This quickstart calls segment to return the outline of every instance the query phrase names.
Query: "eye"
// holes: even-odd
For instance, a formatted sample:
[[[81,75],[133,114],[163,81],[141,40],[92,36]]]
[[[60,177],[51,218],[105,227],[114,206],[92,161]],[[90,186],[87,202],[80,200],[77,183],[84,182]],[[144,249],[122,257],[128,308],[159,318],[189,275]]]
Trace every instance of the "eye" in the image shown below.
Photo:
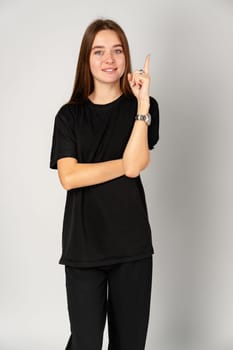
[[[104,51],[102,50],[98,50],[94,52],[94,55],[100,55],[100,56],[104,54]]]
[[[117,54],[119,54],[123,53],[123,50],[119,48],[117,50],[116,48],[114,52]]]

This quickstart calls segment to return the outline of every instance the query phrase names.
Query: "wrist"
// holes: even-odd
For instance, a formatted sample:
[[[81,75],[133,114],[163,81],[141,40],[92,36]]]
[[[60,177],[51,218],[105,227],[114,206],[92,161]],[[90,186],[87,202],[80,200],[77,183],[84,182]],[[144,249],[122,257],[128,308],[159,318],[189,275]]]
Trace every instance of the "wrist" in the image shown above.
[[[149,112],[150,105],[150,101],[149,97],[145,97],[147,98],[139,99],[138,100],[138,105],[137,114],[145,115],[146,114]]]

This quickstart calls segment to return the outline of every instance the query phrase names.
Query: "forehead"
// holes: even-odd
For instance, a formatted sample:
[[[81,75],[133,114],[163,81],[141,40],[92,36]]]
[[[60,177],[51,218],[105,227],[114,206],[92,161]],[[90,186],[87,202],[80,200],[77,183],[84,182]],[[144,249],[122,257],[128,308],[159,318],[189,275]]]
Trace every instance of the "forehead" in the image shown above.
[[[106,29],[107,30],[102,30],[97,33],[94,39],[92,47],[93,46],[109,46],[118,45],[116,44],[122,45],[121,41],[118,36],[116,32],[114,30],[110,30]]]

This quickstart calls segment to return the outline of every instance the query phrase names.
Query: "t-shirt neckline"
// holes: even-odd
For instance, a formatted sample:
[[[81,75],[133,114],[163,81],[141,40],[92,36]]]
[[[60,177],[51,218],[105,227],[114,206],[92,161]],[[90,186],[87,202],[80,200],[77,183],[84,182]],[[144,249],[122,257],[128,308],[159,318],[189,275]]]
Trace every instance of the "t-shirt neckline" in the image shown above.
[[[88,106],[89,106],[94,109],[107,110],[115,106],[124,96],[123,92],[121,95],[112,101],[108,103],[104,104],[98,104],[93,102],[88,98],[87,102]]]

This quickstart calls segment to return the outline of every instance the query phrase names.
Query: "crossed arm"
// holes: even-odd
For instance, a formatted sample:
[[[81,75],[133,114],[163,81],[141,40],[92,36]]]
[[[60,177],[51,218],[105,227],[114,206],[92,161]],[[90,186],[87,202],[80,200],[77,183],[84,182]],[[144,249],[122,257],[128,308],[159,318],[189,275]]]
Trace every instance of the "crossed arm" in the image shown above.
[[[88,186],[101,183],[118,177],[124,175],[128,177],[137,177],[143,169],[145,169],[149,163],[150,159],[150,152],[148,146],[148,127],[144,121],[135,120],[131,134],[121,159],[107,161],[95,163],[79,163],[77,159],[69,157],[62,158],[58,160],[58,173],[61,184],[67,190],[79,187]],[[147,105],[143,105],[138,108],[138,113],[142,114],[146,114],[148,109]]]
[[[67,190],[79,187],[87,186],[101,183],[118,177],[124,175],[128,177],[137,177],[142,170],[146,168],[150,161],[150,153],[148,145],[148,128],[147,124],[139,120],[135,120],[131,134],[121,159],[112,160],[103,162],[93,163],[79,163],[77,159],[69,157],[58,159],[58,172],[60,181],[63,187]],[[138,108],[137,113],[144,115],[148,113],[150,105],[149,90],[150,85],[149,64],[150,57],[148,54],[145,61],[143,76],[137,70],[133,74],[129,73],[128,76],[129,83],[133,93],[137,99],[138,103]]]

